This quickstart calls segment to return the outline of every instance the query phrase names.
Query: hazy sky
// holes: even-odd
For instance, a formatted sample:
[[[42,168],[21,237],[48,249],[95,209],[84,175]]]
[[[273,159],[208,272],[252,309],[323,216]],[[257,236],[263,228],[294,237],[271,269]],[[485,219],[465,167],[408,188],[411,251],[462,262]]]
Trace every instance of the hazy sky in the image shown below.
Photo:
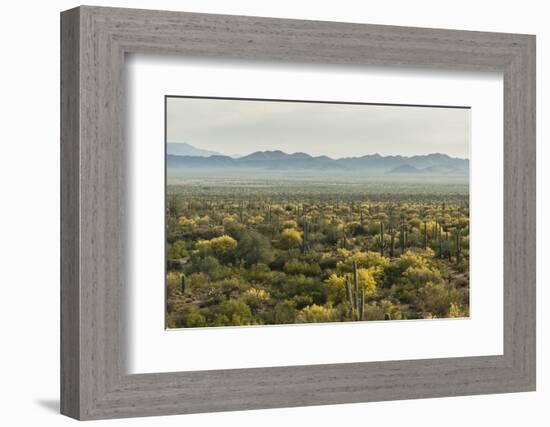
[[[167,101],[167,142],[186,142],[198,148],[216,151],[226,155],[240,154],[245,155],[256,151],[281,150],[287,153],[304,152],[313,155],[326,155],[333,158],[354,157],[377,153],[384,155],[414,155],[440,152],[454,157],[469,158],[470,122],[470,109],[422,107],[330,104],[286,102],[178,98],[170,97]]]

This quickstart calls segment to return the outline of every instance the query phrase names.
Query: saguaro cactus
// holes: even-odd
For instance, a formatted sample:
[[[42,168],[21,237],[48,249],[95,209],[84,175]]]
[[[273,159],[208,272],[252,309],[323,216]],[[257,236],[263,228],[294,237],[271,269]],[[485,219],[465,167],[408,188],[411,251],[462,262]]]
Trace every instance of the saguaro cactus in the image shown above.
[[[405,253],[405,223],[402,219],[401,224],[401,228],[399,238],[399,242],[401,245],[401,254]]]
[[[185,274],[182,274],[181,277],[181,293],[184,294],[186,290],[186,278]]]
[[[450,262],[452,261],[451,256],[452,258],[451,251],[451,247],[449,244],[449,231],[446,231],[445,234],[446,247],[447,249],[448,261]]]
[[[309,224],[306,217],[305,219],[304,217],[303,224],[303,230],[302,249],[302,253],[305,253],[308,249],[309,228]]]
[[[272,221],[272,217],[271,206],[269,203],[267,210],[267,212],[266,219],[268,224],[271,225]]]
[[[364,288],[360,286],[358,273],[357,262],[353,260],[353,273],[351,275],[346,275],[346,297],[350,308],[349,315],[350,319],[357,320],[363,320],[364,316],[365,297]]]
[[[427,223],[428,222],[424,221],[424,242],[423,240],[424,249],[426,249],[428,245],[428,238],[427,227]]]
[[[439,246],[439,258],[443,258],[443,254],[442,235],[442,227],[438,222],[437,225],[438,230]]]
[[[383,257],[384,255],[385,244],[384,235],[384,224],[381,220],[380,225],[380,253]]]
[[[352,294],[353,296],[353,292],[351,289],[351,282],[350,278],[346,274],[346,295],[350,308],[349,313],[349,317],[351,317],[353,313],[353,299]]]
[[[390,228],[390,257],[394,258],[395,248],[395,229],[392,223],[391,222],[389,226]]]
[[[364,317],[365,296],[365,290],[363,286],[360,286],[359,293],[359,303],[358,312],[359,310],[358,316],[358,320],[362,321]]]
[[[358,307],[359,299],[358,297],[359,289],[357,265],[356,261],[353,261],[353,280],[354,300],[354,305],[357,312]]]
[[[456,232],[456,264],[458,264],[460,263],[461,253],[461,233],[460,224],[457,223]]]

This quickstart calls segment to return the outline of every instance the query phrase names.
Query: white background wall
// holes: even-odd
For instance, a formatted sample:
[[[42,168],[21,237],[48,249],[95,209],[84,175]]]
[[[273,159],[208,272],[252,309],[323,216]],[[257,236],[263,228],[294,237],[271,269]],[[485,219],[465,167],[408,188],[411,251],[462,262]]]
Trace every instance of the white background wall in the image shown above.
[[[58,414],[59,299],[59,11],[77,6],[77,1],[12,1],[3,3],[1,24],[2,62],[0,66],[0,293],[1,336],[0,360],[3,371],[0,376],[0,423],[7,426],[29,425],[64,426],[74,422]],[[548,186],[549,171],[543,166],[550,161],[548,145],[542,143],[549,138],[548,124],[543,120],[550,115],[548,84],[546,76],[550,75],[550,29],[545,3],[539,0],[499,1],[462,0],[458,2],[430,0],[369,2],[361,1],[280,0],[274,1],[242,0],[120,1],[95,1],[99,5],[234,14],[477,30],[529,33],[537,35],[538,75],[538,249],[538,392],[527,393],[299,408],[109,421],[108,425],[133,426],[163,425],[212,426],[224,425],[255,426],[305,425],[330,426],[351,423],[356,425],[413,426],[443,425],[447,427],[475,425],[516,426],[520,425],[545,426],[550,424],[550,374],[548,357],[550,313],[544,307],[550,293],[544,286],[550,277],[543,267],[550,253],[543,243],[550,238],[548,225],[542,219],[549,216]]]

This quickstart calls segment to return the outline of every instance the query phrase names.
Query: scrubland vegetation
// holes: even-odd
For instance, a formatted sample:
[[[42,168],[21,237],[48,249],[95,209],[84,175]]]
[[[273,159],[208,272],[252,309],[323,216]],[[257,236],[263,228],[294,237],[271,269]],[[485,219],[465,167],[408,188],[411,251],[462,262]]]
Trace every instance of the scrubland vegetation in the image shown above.
[[[292,179],[245,179],[180,180],[168,187],[166,206],[166,284],[167,288],[166,327],[171,328],[383,320],[425,319],[469,316],[469,208],[467,183],[458,185],[446,182],[386,182]]]

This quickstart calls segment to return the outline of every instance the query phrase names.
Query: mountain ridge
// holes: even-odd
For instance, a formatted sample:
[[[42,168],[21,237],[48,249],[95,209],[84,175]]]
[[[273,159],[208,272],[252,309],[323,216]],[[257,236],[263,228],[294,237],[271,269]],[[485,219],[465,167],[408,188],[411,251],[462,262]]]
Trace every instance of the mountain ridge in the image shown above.
[[[197,168],[218,169],[222,168],[239,169],[253,169],[277,171],[304,171],[333,172],[372,175],[426,175],[437,176],[442,175],[465,176],[469,174],[469,159],[455,158],[443,153],[432,153],[424,155],[404,156],[399,155],[383,156],[377,153],[356,157],[349,157],[334,159],[327,156],[312,156],[306,153],[298,152],[289,154],[279,150],[257,151],[248,155],[236,158],[219,154],[208,156],[181,155],[167,154],[167,164],[169,169],[182,169]]]
[[[222,155],[221,153],[214,151],[202,149],[196,147],[188,143],[184,142],[168,142],[166,146],[167,154],[171,155],[186,156],[209,157],[215,155]]]

